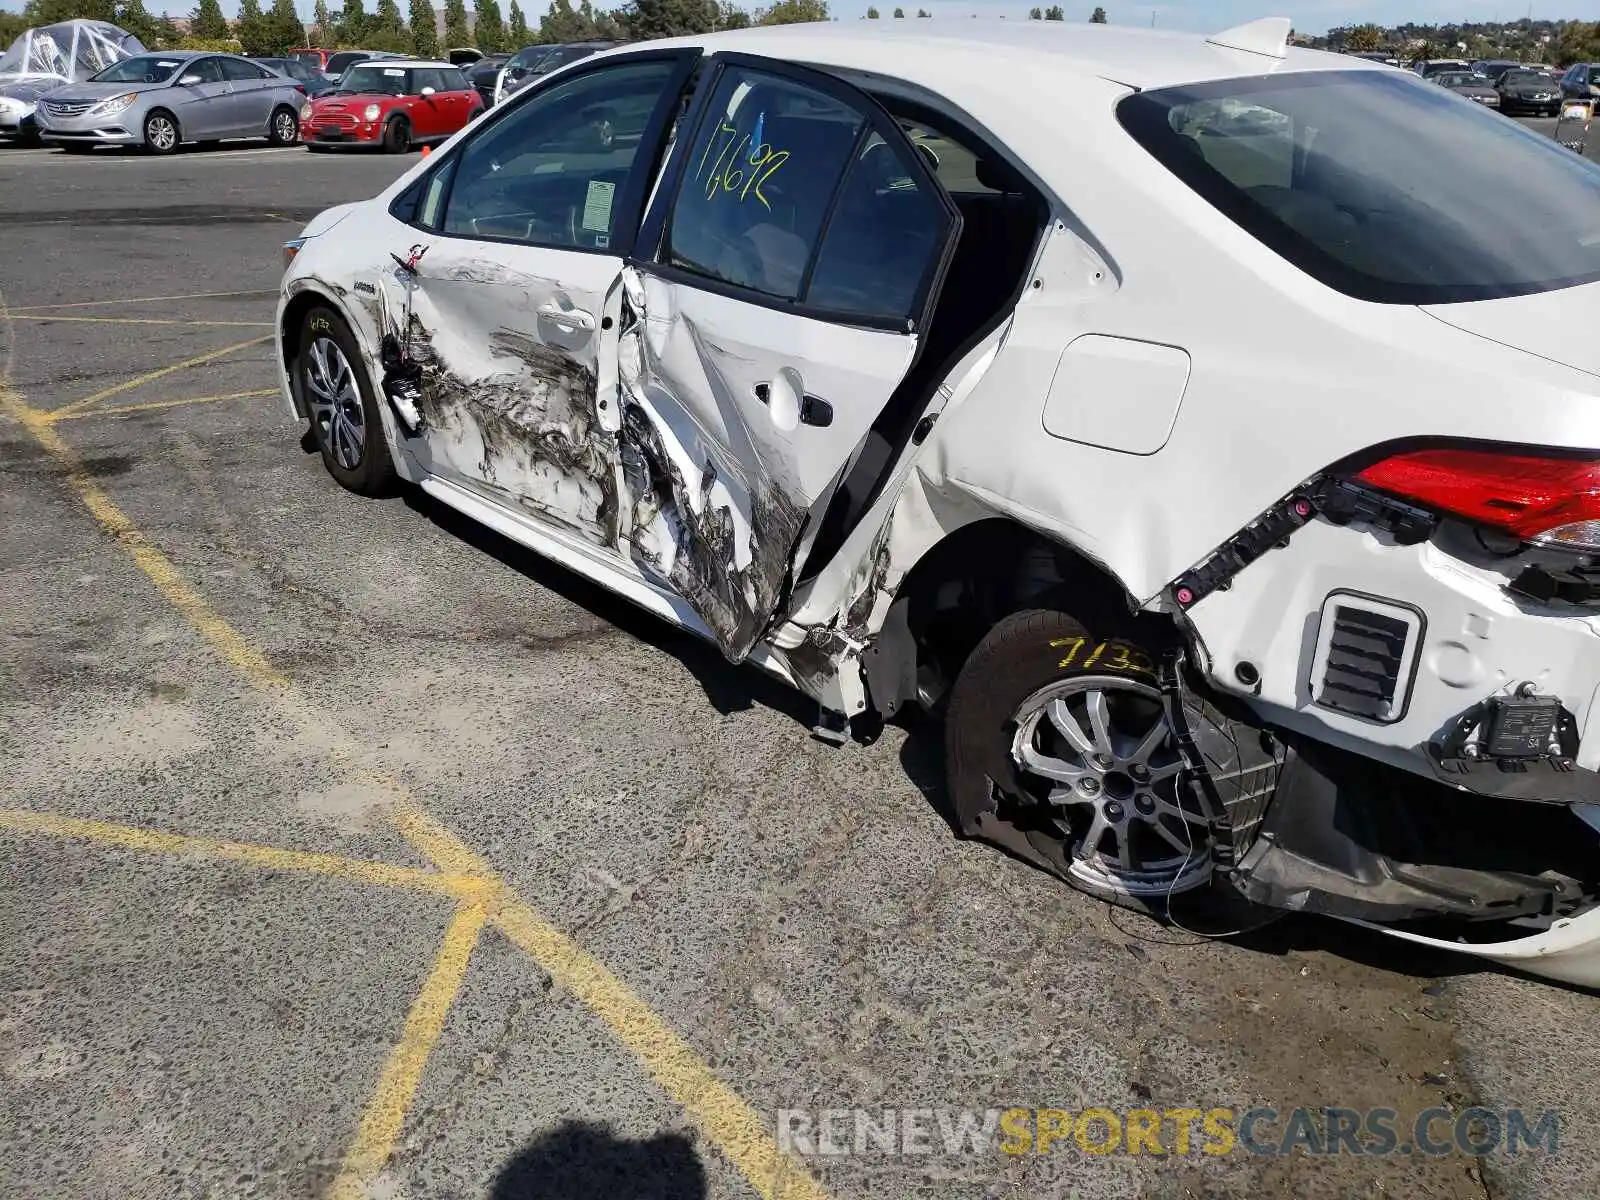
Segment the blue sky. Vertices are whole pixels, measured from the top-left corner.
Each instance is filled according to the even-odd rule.
[[[1317,34],[1333,26],[1371,22],[1387,26],[1410,21],[1427,24],[1466,20],[1478,21],[1513,20],[1530,14],[1526,0],[1518,7],[1515,0],[1298,0],[1278,6],[1256,0],[1195,0],[1191,3],[1121,3],[1114,0],[1105,4],[1111,24],[1147,26],[1154,20],[1157,27],[1198,31],[1215,31],[1263,16],[1288,15],[1299,29]],[[936,19],[968,19],[973,14],[1023,21],[1031,4],[1015,0],[920,0]],[[1558,5],[1532,5],[1532,15],[1539,18],[1600,20],[1600,0],[1572,0]],[[830,10],[841,19],[856,19],[866,12],[868,0],[831,0]],[[193,8],[193,0],[146,0],[147,9],[158,14],[164,9],[177,17]],[[1072,0],[1063,5],[1068,20],[1086,21],[1095,4]],[[547,6],[547,0],[523,0],[532,22]],[[0,0],[0,9],[20,10],[26,0]],[[237,0],[222,0],[223,11],[231,15],[237,10]],[[876,3],[886,20],[895,4]],[[299,9],[309,17],[311,0],[297,0]],[[920,5],[908,2],[901,7],[914,14]],[[343,0],[330,0],[330,8],[338,10]],[[747,8],[759,7],[757,0],[747,0]],[[376,0],[366,0],[369,11],[376,7]],[[509,8],[509,0],[502,0],[502,12]],[[606,0],[597,0],[597,7],[606,7]]]

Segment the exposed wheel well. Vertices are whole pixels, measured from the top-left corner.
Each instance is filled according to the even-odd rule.
[[[965,661],[989,630],[1010,614],[1029,608],[1055,608],[1070,614],[1096,635],[1131,634],[1137,626],[1147,645],[1168,645],[1176,634],[1166,618],[1139,614],[1137,603],[1109,570],[1070,547],[1011,520],[996,518],[978,521],[953,532],[926,554],[906,576],[897,596],[915,650],[917,695],[927,706],[939,705]]]
[[[320,305],[332,308],[336,313],[339,309],[325,296],[315,291],[307,290],[301,292],[291,299],[283,312],[281,341],[283,365],[291,380],[291,389],[297,409],[305,416],[304,406],[299,394],[299,385],[294,379],[293,366],[300,350],[300,339],[306,313],[312,308]]]

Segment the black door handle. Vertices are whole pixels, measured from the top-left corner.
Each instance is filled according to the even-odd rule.
[[[834,412],[830,403],[815,396],[807,394],[802,397],[798,416],[801,423],[818,427],[826,427],[832,424]],[[753,385],[753,393],[758,401],[767,405],[770,400],[770,384],[764,382]]]

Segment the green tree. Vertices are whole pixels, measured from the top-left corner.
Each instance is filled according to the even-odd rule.
[[[905,17],[904,9],[900,7],[896,7],[893,11],[892,17],[900,19]]]
[[[880,19],[880,14],[876,7],[869,6],[864,16],[868,19]]]
[[[1103,24],[1108,24],[1107,15],[1104,7],[1096,6],[1093,11],[1089,19],[1090,23]]]
[[[517,0],[511,0],[508,16],[510,46],[519,49],[528,45],[533,41],[524,12]]]
[[[1048,21],[1064,21],[1064,9],[1059,5],[1052,5],[1045,10],[1044,19]]]
[[[1384,46],[1384,33],[1376,25],[1365,24],[1351,30],[1346,40],[1346,48],[1351,51],[1367,52],[1376,51]]]
[[[761,25],[776,25],[829,20],[827,0],[779,0],[774,5],[758,12],[755,23]]]
[[[328,8],[327,0],[315,0],[314,11],[314,20],[310,43],[312,47],[327,48],[334,45],[334,27]]]
[[[226,39],[231,36],[227,21],[223,15],[218,0],[199,0],[199,5],[191,16],[188,33],[190,37],[203,40]]]
[[[305,45],[306,32],[295,6],[295,0],[275,0],[265,18],[268,31],[268,54],[282,56],[287,50]]]
[[[923,9],[919,8],[917,15],[918,18],[930,18],[932,14]]]
[[[168,49],[176,48],[182,36],[176,24],[170,16],[164,12],[162,16],[156,21],[156,36],[159,44],[159,48]]]
[[[1029,19],[1034,20],[1041,20],[1043,16],[1042,8],[1038,7],[1034,7],[1029,10]]]
[[[30,0],[23,10],[24,27],[52,24],[61,21],[80,18],[113,22],[115,14],[115,0]]]
[[[446,0],[445,11],[445,48],[465,48],[472,44],[471,33],[467,18],[464,0]]]
[[[262,55],[267,53],[266,44],[266,23],[258,0],[240,0],[239,12],[235,23],[234,34],[240,42],[244,53],[251,55]]]
[[[114,20],[117,25],[131,33],[148,47],[153,48],[159,35],[157,22],[144,7],[143,0],[124,0],[117,8]]]
[[[335,36],[339,45],[347,47],[362,47],[369,29],[368,18],[364,8],[364,0],[344,0],[343,8],[334,26]]]
[[[424,58],[436,58],[440,51],[436,21],[432,0],[410,0],[410,28],[413,52]]]
[[[705,0],[635,0],[622,12],[621,17],[630,37],[635,40],[682,36],[709,32],[715,28],[719,14],[716,5]]]
[[[477,0],[475,11],[474,32],[475,46],[486,54],[499,53],[505,45],[506,35],[502,14],[498,0]]]
[[[731,30],[748,28],[752,22],[749,12],[728,0],[723,0],[718,6],[716,28],[720,30]]]

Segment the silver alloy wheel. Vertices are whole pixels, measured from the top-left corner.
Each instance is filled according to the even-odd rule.
[[[289,144],[297,140],[298,132],[298,122],[296,117],[286,110],[279,112],[275,118],[275,132],[280,143]]]
[[[154,148],[163,151],[171,150],[177,143],[177,130],[172,121],[164,116],[157,115],[148,119],[146,126],[146,136]]]
[[[1177,894],[1206,883],[1212,870],[1211,840],[1206,816],[1185,806],[1177,786],[1183,765],[1158,688],[1121,676],[1083,676],[1051,683],[1025,700],[1014,717],[1013,762],[1030,791],[1056,810],[1055,822],[1067,845],[1070,877],[1094,896],[1150,899]]]
[[[364,409],[354,372],[338,344],[328,337],[320,336],[313,341],[307,352],[304,379],[313,422],[320,443],[332,456],[337,465],[346,470],[354,470],[360,465],[364,451],[365,431]]]

